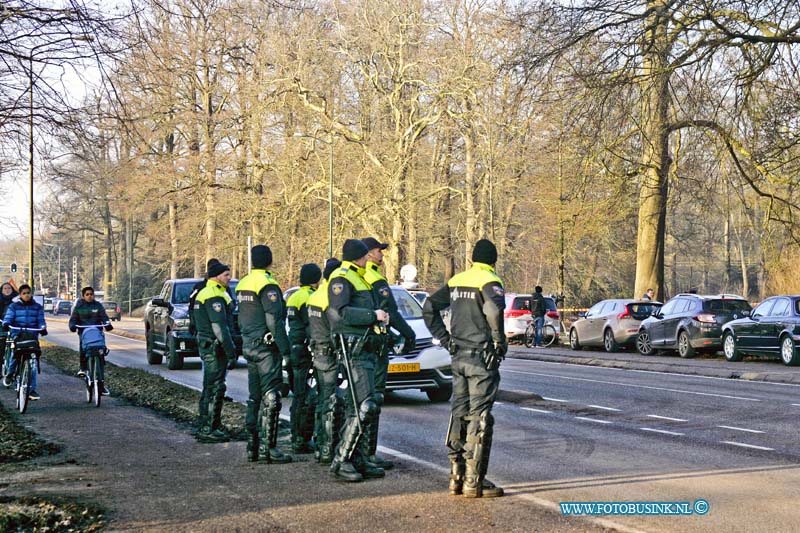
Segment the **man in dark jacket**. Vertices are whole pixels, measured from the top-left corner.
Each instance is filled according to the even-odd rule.
[[[376,352],[379,347],[381,327],[388,327],[389,317],[387,312],[378,308],[372,294],[371,287],[364,277],[368,251],[367,245],[356,239],[348,239],[343,246],[342,265],[330,277],[328,290],[329,304],[327,315],[331,329],[344,362],[348,383],[348,391],[345,397],[346,419],[331,467],[332,474],[344,481],[357,482],[367,478],[376,478],[385,476],[385,471],[369,462],[369,443],[364,431],[380,413],[380,407],[374,400]]]
[[[84,287],[81,292],[82,298],[75,305],[70,316],[68,327],[71,332],[78,332],[79,338],[83,331],[76,326],[105,325],[105,330],[110,332],[113,328],[102,304],[94,299],[94,289],[91,287]],[[79,341],[79,359],[80,369],[77,375],[80,377],[85,377],[87,370],[87,358]],[[102,394],[107,395],[111,392],[104,386]]]
[[[435,338],[440,339],[442,346],[448,346],[452,355],[453,391],[451,416],[446,439],[451,465],[451,472],[449,488],[451,494],[473,498],[503,496],[503,489],[485,479],[491,449],[494,420],[491,412],[499,387],[500,378],[499,365],[507,350],[507,340],[504,332],[503,313],[505,306],[504,285],[493,269],[497,259],[497,251],[493,243],[485,238],[475,244],[472,256],[473,267],[452,277],[449,281],[426,300],[423,309],[425,322]],[[441,316],[441,310],[451,308],[451,323],[448,331]]]
[[[536,286],[531,301],[531,312],[535,329],[534,346],[541,346],[542,338],[542,331],[544,324],[545,315],[547,311],[545,299],[542,294],[543,290],[541,286]]]

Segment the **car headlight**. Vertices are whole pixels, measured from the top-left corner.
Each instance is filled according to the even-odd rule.
[[[188,328],[190,324],[190,320],[188,318],[184,318],[182,319],[178,319],[174,320],[175,327],[178,328]]]

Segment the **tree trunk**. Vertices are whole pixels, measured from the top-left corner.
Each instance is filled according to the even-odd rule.
[[[169,221],[170,249],[170,278],[175,280],[178,276],[178,249],[177,220],[177,207],[174,200],[170,199],[168,203],[169,211],[168,217]]]

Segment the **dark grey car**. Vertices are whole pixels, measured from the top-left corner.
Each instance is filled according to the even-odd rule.
[[[616,352],[620,347],[635,345],[636,338],[641,322],[662,306],[660,302],[646,300],[626,299],[610,299],[599,302],[591,307],[586,314],[573,323],[569,334],[570,345],[573,350],[579,350],[585,346],[602,346],[608,352]]]

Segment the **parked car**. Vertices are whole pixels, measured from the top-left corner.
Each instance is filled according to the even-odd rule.
[[[400,338],[395,346],[394,354],[390,355],[386,386],[387,390],[401,390],[418,389],[425,393],[432,402],[443,402],[448,400],[452,393],[452,374],[450,353],[444,348],[434,342],[432,335],[425,324],[422,313],[422,306],[411,292],[399,286],[392,285],[391,289],[395,298],[400,313],[416,334],[416,347],[411,353],[402,355],[403,340],[395,329],[391,331]],[[284,292],[285,300],[300,287],[292,287]]]
[[[60,315],[64,314],[69,315],[71,314],[72,306],[73,302],[68,300],[60,300],[53,304],[53,309],[52,313],[55,315]]]
[[[580,318],[571,325],[569,337],[570,347],[574,350],[579,350],[583,347],[602,346],[608,352],[616,352],[620,348],[635,344],[640,325],[643,320],[651,316],[652,312],[662,306],[661,302],[631,299],[609,299],[596,303],[585,313],[579,313]]]
[[[722,339],[723,353],[728,361],[740,361],[744,354],[763,355],[779,355],[785,365],[794,366],[800,364],[800,352],[797,347],[800,342],[800,296],[778,296],[766,299],[753,310],[750,315],[727,323],[723,326]]]
[[[652,315],[641,323],[636,343],[638,351],[643,355],[650,355],[659,350],[677,350],[682,358],[691,358],[699,351],[713,353],[721,349],[722,326],[728,322],[749,315],[751,307],[745,299],[739,296],[727,294],[713,295],[679,294],[671,299]]]
[[[183,279],[166,280],[158,297],[151,299],[145,307],[144,316],[147,360],[149,364],[160,364],[166,355],[168,369],[183,369],[185,357],[199,357],[195,338],[189,331],[189,317],[188,302],[193,287],[201,279],[183,278]],[[234,312],[234,324],[235,328],[233,339],[237,347],[237,352],[241,355],[241,337],[236,319],[238,308]],[[230,280],[229,293],[235,296],[235,287],[239,280]]]
[[[505,300],[506,308],[504,312],[504,330],[509,341],[518,338],[523,337],[528,326],[533,320],[531,313],[531,294],[505,293]],[[545,321],[545,325],[550,325],[554,327],[556,334],[556,345],[561,332],[560,316],[557,310],[555,298],[546,295],[544,298],[546,308]]]
[[[103,301],[102,304],[104,306],[107,315],[111,321],[121,321],[121,310],[117,302],[109,301]]]
[[[54,300],[53,298],[45,297],[43,303],[43,311],[52,313],[53,309],[53,304]]]
[[[421,304],[419,305],[424,305],[425,300],[429,297],[429,293],[426,291],[417,289],[413,289],[408,292]]]

